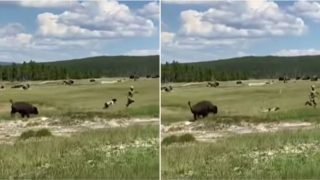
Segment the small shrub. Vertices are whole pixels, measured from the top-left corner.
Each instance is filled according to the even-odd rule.
[[[34,137],[39,137],[52,136],[52,134],[48,129],[42,128],[44,129],[39,129],[38,131],[30,130],[24,132],[20,135],[20,139],[24,140]]]
[[[39,137],[52,136],[52,134],[49,129],[44,128],[42,129],[41,129],[35,132],[35,137]]]
[[[165,145],[169,145],[173,143],[181,143],[192,142],[196,141],[195,137],[191,134],[184,134],[180,136],[174,136],[176,135],[169,136],[163,139],[162,144]]]
[[[33,137],[34,137],[35,133],[35,131],[31,130],[29,130],[24,132],[20,135],[20,139],[24,139],[23,140]]]

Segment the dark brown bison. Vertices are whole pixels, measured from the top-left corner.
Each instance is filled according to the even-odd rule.
[[[18,112],[18,114],[19,112],[21,116],[23,119],[26,115],[27,118],[29,118],[30,114],[37,114],[39,113],[37,107],[34,106],[29,103],[25,102],[14,102],[11,100],[10,99],[11,105],[11,116],[15,116],[13,115]]]
[[[219,82],[215,82],[211,83],[213,82],[208,82],[207,87],[218,87],[219,86]]]
[[[90,79],[90,82],[95,82],[95,79]]]
[[[297,75],[296,80],[300,80],[301,78],[302,77],[298,76]]]
[[[192,106],[191,107],[191,103],[189,100],[188,104],[192,113],[193,113],[194,119],[195,120],[197,120],[198,117],[199,119],[201,115],[203,119],[204,118],[210,113],[217,114],[218,110],[217,106],[212,104],[210,101],[203,100],[205,101],[201,101],[196,104]]]
[[[153,78],[159,78],[159,75],[155,75],[153,76],[151,77]]]
[[[242,84],[242,81],[236,81],[236,84]]]
[[[71,85],[75,83],[74,82],[73,80],[65,80],[64,79],[63,84],[67,85]]]
[[[317,81],[318,80],[318,76],[314,75],[316,76],[314,76],[309,80],[313,81]]]
[[[301,79],[304,80],[310,80],[310,76],[305,76]]]

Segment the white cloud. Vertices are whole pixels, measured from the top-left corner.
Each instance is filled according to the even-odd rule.
[[[66,11],[60,14],[44,13],[38,15],[39,33],[44,36],[62,38],[119,38],[126,37],[147,36],[151,36],[155,31],[155,27],[152,20],[135,14],[127,5],[114,1],[88,1],[80,3],[80,5],[71,10]]]
[[[320,50],[318,49],[314,49],[310,48],[312,49],[284,49],[279,51],[275,53],[274,54],[274,55],[279,56],[298,56],[315,55],[320,55]]]
[[[302,18],[307,18],[312,20],[316,22],[320,22],[320,3],[315,1],[304,1],[300,0],[296,2],[293,5],[288,8],[290,12],[294,13],[295,14],[304,17]]]
[[[181,33],[187,36],[197,36],[211,38],[239,38],[243,37],[250,38],[256,38],[274,36],[296,35],[300,35],[305,31],[306,27],[302,19],[289,14],[279,8],[277,4],[273,2],[264,0],[258,1],[249,1],[241,2],[237,1],[231,2],[215,2],[221,4],[213,7],[212,7],[205,11],[187,10],[181,12],[181,18],[182,22]]]
[[[224,57],[245,56],[247,49],[257,43],[270,38],[289,36],[301,36],[306,32],[307,27],[301,18],[290,13],[273,1],[261,0],[251,1],[253,0],[243,1],[177,1],[171,1],[165,0],[164,3],[179,4],[190,4],[205,5],[197,9],[187,9],[180,12],[180,25],[176,31],[173,31],[168,28],[161,34],[162,51],[167,54],[165,57],[176,57],[176,55],[190,59],[194,54],[194,59],[201,57],[223,58]],[[215,56],[211,55],[203,55],[210,52],[215,54]],[[188,56],[182,53],[188,51]],[[233,54],[226,55],[226,51]],[[217,55],[218,51],[222,55]],[[205,9],[202,7],[208,7]]]
[[[151,2],[147,4],[143,7],[144,8],[138,10],[139,14],[140,14],[146,17],[150,17],[155,20],[159,20],[160,11],[159,7],[159,3],[157,2]]]
[[[136,50],[131,50],[127,53],[126,54],[128,55],[135,56],[139,56],[154,55],[159,55],[159,50],[153,49],[134,49]]]
[[[5,26],[1,27],[0,28],[0,46],[2,49],[6,48],[10,48],[25,47],[30,46],[31,41],[32,43],[33,36],[30,34],[24,33],[24,28],[21,24],[17,23],[12,23]]]
[[[185,1],[181,0],[162,0],[161,2],[168,4],[184,5],[189,4],[193,4],[197,5],[202,4],[208,5],[206,4],[212,4],[220,0],[189,0]],[[225,0],[227,1],[229,0]]]

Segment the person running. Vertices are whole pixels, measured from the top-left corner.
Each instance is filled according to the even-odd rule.
[[[312,85],[311,88],[311,90],[309,94],[309,101],[306,102],[305,105],[309,105],[314,107],[315,109],[317,105],[317,104],[315,100],[315,98],[320,94],[316,91],[315,86],[316,85]]]
[[[131,86],[129,92],[128,91],[127,102],[126,107],[127,107],[134,102],[135,102],[133,98],[134,92],[134,88],[135,87]]]

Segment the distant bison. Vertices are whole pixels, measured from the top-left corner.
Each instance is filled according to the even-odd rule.
[[[318,80],[318,76],[314,76],[309,80],[313,81],[317,81]]]
[[[171,85],[167,87],[161,87],[161,91],[170,92],[174,89],[173,88]]]
[[[301,78],[302,77],[298,76],[297,75],[296,80],[300,80]]]
[[[146,75],[146,78],[151,78],[151,75]]]
[[[137,75],[130,75],[129,78],[134,80],[135,81],[139,79],[140,77]]]
[[[71,85],[75,83],[74,82],[73,80],[65,80],[64,79],[63,84],[67,85]]]
[[[22,84],[17,84],[19,85],[15,85],[10,88],[21,88],[25,90],[29,89],[30,87],[30,85],[28,84],[24,85]]]
[[[153,78],[159,78],[159,75],[155,75],[153,76],[151,77]]]
[[[208,82],[207,87],[218,87],[219,86],[219,82],[215,82],[211,83],[213,82]]]
[[[310,80],[310,76],[305,76],[301,79],[304,80]]]
[[[28,119],[30,114],[37,114],[39,113],[37,107],[33,106],[29,103],[25,102],[14,102],[11,100],[10,99],[11,105],[11,116],[15,116],[13,115],[18,112],[19,114],[20,112],[21,117],[24,118],[26,116]]]
[[[0,89],[4,89],[4,85],[2,85],[1,84]]]
[[[95,82],[97,80],[94,79],[90,79],[90,82]]]
[[[201,101],[196,104],[192,106],[191,107],[191,103],[189,100],[188,104],[192,113],[193,113],[194,119],[195,120],[201,116],[204,118],[205,116],[206,118],[209,113],[217,114],[218,110],[217,106],[213,105],[210,101],[203,100],[205,101]]]
[[[236,84],[242,84],[242,81],[236,81]]]

